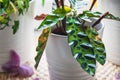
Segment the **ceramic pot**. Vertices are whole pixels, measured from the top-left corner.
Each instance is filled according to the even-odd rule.
[[[84,72],[82,68],[80,67],[79,63],[77,63],[73,57],[69,46],[67,42],[67,38],[66,36],[62,36],[53,34],[51,34],[48,39],[48,40],[44,53],[46,53],[46,54],[48,65],[50,76],[50,80],[94,80],[88,73]]]
[[[11,27],[7,27],[3,30],[0,30],[0,72],[4,72],[3,71],[1,68],[2,65],[9,61],[10,55],[10,50],[13,50],[17,52],[20,57],[21,61],[21,64],[23,64],[27,62],[33,63],[34,61],[33,56],[35,52],[34,36],[34,27],[32,21],[33,23],[33,18],[31,10],[33,6],[32,6],[34,2],[34,0],[32,0],[30,3],[30,7],[27,13],[24,15],[17,16],[17,17],[20,21],[19,29],[15,35],[13,35]],[[13,18],[13,15],[10,16]],[[9,23],[12,24],[12,23],[13,22]]]
[[[51,34],[48,39],[46,47],[44,51],[44,54],[46,54],[48,66],[50,76],[50,80],[95,80],[95,79],[82,69],[78,62],[73,58],[70,48],[67,41],[67,37],[65,36],[58,35],[54,34]],[[102,28],[101,28],[102,30],[104,29]]]
[[[120,65],[120,22],[112,20],[104,20],[104,24],[105,26],[104,31],[103,35],[104,33],[103,38],[103,40],[105,44],[107,56],[107,60],[110,61],[115,64]],[[113,14],[117,16],[120,16],[119,12],[120,14],[120,7],[119,3],[120,5],[120,0],[99,0],[99,4],[101,5],[100,8],[101,6],[101,11],[104,12],[108,11]]]

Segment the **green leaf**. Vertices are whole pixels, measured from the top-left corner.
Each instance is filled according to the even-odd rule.
[[[42,22],[38,28],[38,29],[43,28],[44,29],[50,27],[52,27],[61,20],[64,19],[65,15],[66,14],[49,14]]]
[[[24,11],[28,10],[29,6],[29,0],[18,0],[14,1],[14,3],[17,8],[19,12],[19,14],[23,14],[24,12]]]
[[[76,18],[71,16],[71,18],[67,18],[67,26],[66,30],[68,37],[68,41],[69,45],[71,48],[72,53],[74,57],[80,64],[83,69],[91,75],[94,75],[95,74],[96,64],[95,56],[93,46],[90,42],[89,38],[86,33],[85,30],[86,29],[81,26],[82,24],[78,22]]]
[[[38,45],[36,49],[37,53],[36,57],[35,58],[35,63],[36,61],[35,68],[37,68],[39,63],[44,50],[46,45],[46,43],[48,39],[49,34],[51,30],[48,28],[47,28],[43,30],[41,35],[40,36],[38,40]]]
[[[14,21],[14,25],[12,26],[13,32],[13,34],[15,34],[19,28],[19,21]]]
[[[96,55],[96,59],[99,63],[103,65],[105,63],[106,59],[106,54],[104,45],[102,41],[98,35],[97,31],[96,31],[91,27],[87,27],[87,28],[86,32],[89,38],[91,43],[94,48],[94,54]],[[96,35],[96,33],[97,33],[97,34]]]
[[[21,9],[23,12],[24,8],[24,2],[20,0],[18,1],[16,1],[16,3],[19,9]]]
[[[90,18],[93,17],[99,17],[103,14],[102,13],[97,11],[95,12],[87,10],[85,12],[84,10],[82,14],[79,14],[79,17],[84,20],[87,21],[89,21],[90,23]],[[104,18],[109,19],[120,21],[120,17],[117,17],[110,13]]]

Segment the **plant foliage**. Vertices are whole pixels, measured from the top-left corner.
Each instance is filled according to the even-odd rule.
[[[28,10],[29,6],[29,1],[32,1],[30,0],[0,0],[0,30],[2,30],[6,27],[12,26],[13,28],[14,26],[13,30],[13,34],[15,34],[16,33],[18,29],[16,28],[20,28],[18,26],[20,25],[15,25],[19,23],[18,22],[17,20],[16,22],[15,15],[20,15],[25,13],[23,12],[26,12]],[[9,23],[11,20],[10,16],[12,16],[10,15],[14,14],[14,18],[11,19],[15,20],[13,25],[10,25]]]

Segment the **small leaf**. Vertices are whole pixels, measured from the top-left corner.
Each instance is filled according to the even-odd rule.
[[[44,14],[39,15],[41,16],[37,16],[36,15],[35,20],[41,20],[46,19],[44,18],[48,15]]]
[[[19,21],[14,21],[14,24],[12,28],[13,30],[13,34],[15,34],[19,28]]]

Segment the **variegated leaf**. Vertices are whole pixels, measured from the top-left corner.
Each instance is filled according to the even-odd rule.
[[[87,10],[85,12],[84,10],[82,14],[79,14],[79,17],[84,20],[87,21],[89,20],[90,22],[90,18],[93,17],[99,17],[103,14],[102,13],[97,11],[95,12]],[[107,19],[110,19],[120,21],[120,16],[118,17],[110,13],[104,17]]]
[[[95,74],[96,64],[95,56],[92,44],[91,44],[89,39],[86,33],[85,34],[85,29],[81,26],[81,22],[80,24],[75,17],[70,17],[72,18],[68,18],[67,21],[67,26],[66,30],[68,31],[66,31],[68,35],[68,41],[69,45],[71,48],[72,53],[74,57],[80,64],[83,69],[91,75],[94,75]]]
[[[45,28],[47,29],[44,29],[38,40],[38,45],[36,49],[37,53],[36,57],[35,58],[35,63],[36,61],[35,68],[37,68],[39,63],[44,50],[48,39],[49,34],[51,30],[49,28]]]

